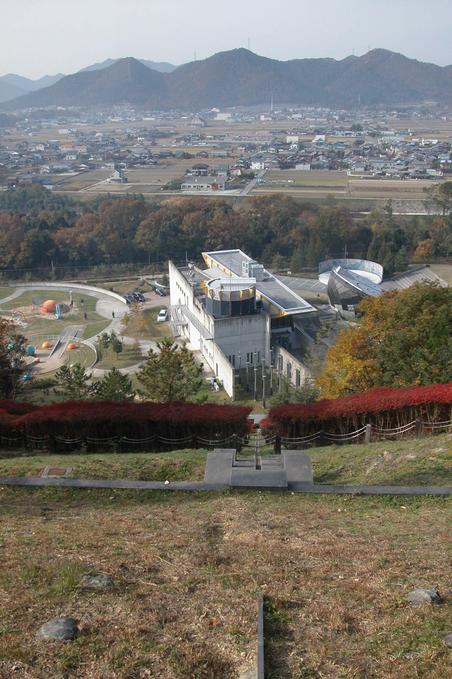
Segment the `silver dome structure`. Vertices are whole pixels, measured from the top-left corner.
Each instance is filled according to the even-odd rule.
[[[338,266],[331,271],[328,279],[327,292],[330,304],[334,306],[339,306],[345,309],[356,306],[359,302],[368,297],[379,297],[382,293],[380,286],[350,270]]]
[[[347,271],[375,284],[380,284],[383,278],[383,267],[379,264],[372,261],[361,259],[332,259],[323,261],[319,265],[319,281],[327,285],[332,272],[339,267],[344,271]]]

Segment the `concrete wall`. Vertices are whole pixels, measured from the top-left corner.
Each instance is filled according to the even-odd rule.
[[[287,350],[280,346],[274,348],[275,365],[276,369],[281,372],[281,373],[288,382],[296,388],[302,386],[305,381],[312,378],[312,374],[304,363],[299,359],[294,356]]]
[[[219,345],[226,356],[231,356],[231,360],[235,368],[245,367],[248,355],[249,359],[253,354],[253,360],[260,362],[264,359],[268,366],[270,362],[270,321],[265,313],[245,316],[216,319],[214,323],[214,341]]]
[[[186,306],[191,313],[205,329],[205,334],[201,333],[194,323],[188,319],[188,324],[180,327],[181,336],[187,339],[192,349],[196,351],[200,351],[204,359],[214,373],[222,383],[227,394],[233,399],[235,394],[235,380],[234,369],[219,345],[213,340],[215,322],[206,311],[201,303],[194,295],[192,286],[171,261],[169,265],[170,289],[170,306]],[[205,337],[208,332],[213,339]]]
[[[44,282],[40,283],[37,283],[18,285],[18,289],[22,288],[25,290],[30,290],[35,289],[40,290],[44,289],[66,291],[82,292],[89,296],[89,295],[97,297],[102,296],[109,297],[126,304],[125,298],[119,294],[103,288],[100,288],[86,284],[78,284]]]

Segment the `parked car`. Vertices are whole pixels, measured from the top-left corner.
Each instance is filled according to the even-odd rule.
[[[159,288],[155,288],[155,292],[160,296],[165,296],[165,292],[161,289]]]
[[[157,318],[157,322],[164,322],[168,320],[168,313],[167,309],[163,308],[159,311]]]

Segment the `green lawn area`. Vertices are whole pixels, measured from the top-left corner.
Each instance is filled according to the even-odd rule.
[[[99,360],[95,368],[106,369],[110,369],[114,367],[119,369],[135,365],[145,360],[145,356],[141,352],[140,348],[133,345],[129,345],[123,344],[123,348],[122,352],[118,354],[114,353],[111,347],[98,349]]]
[[[446,282],[450,285],[452,285],[452,264],[431,264],[430,267],[434,273],[435,273],[439,276]]]
[[[450,630],[450,556],[446,547],[450,532],[450,502],[443,498],[383,498],[306,496],[264,492],[182,493],[13,488],[1,488],[0,544],[2,559],[0,574],[0,677],[43,677],[92,678],[237,679],[256,664],[256,615],[258,594],[263,591],[267,598],[267,677],[282,679],[415,679],[444,679],[450,672],[450,651],[442,640]],[[81,633],[74,642],[61,643],[37,641],[36,632],[43,623],[62,613],[78,619]],[[407,593],[418,587],[437,587],[444,598],[443,605],[413,608],[406,601]],[[82,574],[111,574],[115,588],[106,592],[86,592],[78,586]]]
[[[433,485],[452,485],[452,434],[442,434],[442,435],[358,445],[328,446],[306,450],[313,462],[314,478],[317,483],[348,484],[356,484]]]
[[[71,478],[97,479],[126,479],[163,481],[198,480],[203,479],[206,456],[206,450],[180,450],[178,451],[157,453],[83,454],[44,455],[9,458],[0,458],[0,476],[38,476],[47,465],[68,467],[72,467]]]
[[[170,326],[168,322],[157,322],[157,316],[160,310],[165,307],[162,305],[157,307],[141,310],[137,312],[128,314],[123,327],[123,334],[135,338],[158,339],[172,336]]]
[[[10,287],[6,286],[1,286],[0,284],[0,300],[1,300],[10,295],[14,292],[15,288]]]
[[[95,310],[97,301],[94,297],[77,293],[73,293],[72,297],[74,305],[73,309],[64,315],[62,319],[58,320],[51,313],[48,317],[37,315],[26,319],[27,326],[24,332],[27,336],[36,335],[58,336],[67,325],[80,325],[85,327],[83,337],[88,338],[102,332],[110,323],[110,319],[102,318]],[[53,299],[58,302],[69,304],[69,293],[56,290],[31,290],[25,292],[19,297],[2,306],[2,310],[6,311],[25,306],[31,306],[34,300],[41,303],[48,299]],[[86,312],[87,318],[83,317]]]

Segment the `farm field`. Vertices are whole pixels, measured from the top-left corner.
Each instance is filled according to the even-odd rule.
[[[424,189],[432,186],[432,182],[425,180],[362,179],[349,177],[345,171],[309,171],[281,170],[267,172],[263,184],[259,184],[252,190],[252,195],[259,195],[269,192],[286,192],[292,195],[297,195],[307,197],[325,198],[330,195],[353,200],[370,199],[386,200],[391,199],[403,201],[425,201]]]
[[[56,184],[54,190],[57,191],[79,191],[87,189],[91,186],[106,179],[111,176],[112,172],[111,170],[101,170],[94,170],[85,172],[62,179]]]
[[[450,631],[450,564],[446,548],[451,505],[443,498],[344,498],[244,492],[169,494],[150,492],[3,488],[0,536],[2,553],[0,631],[0,677],[62,677],[82,679],[132,677],[152,677],[164,679],[219,678],[237,679],[256,664],[256,599],[261,591],[267,596],[267,675],[280,679],[377,677],[381,679],[445,678],[451,655],[442,638]],[[79,620],[80,634],[75,641],[62,644],[38,641],[35,632],[44,622],[63,613]],[[417,587],[437,587],[445,599],[443,605],[413,608],[405,601],[408,593]],[[113,576],[114,589],[104,592],[86,592],[78,586],[82,574],[104,573]]]

